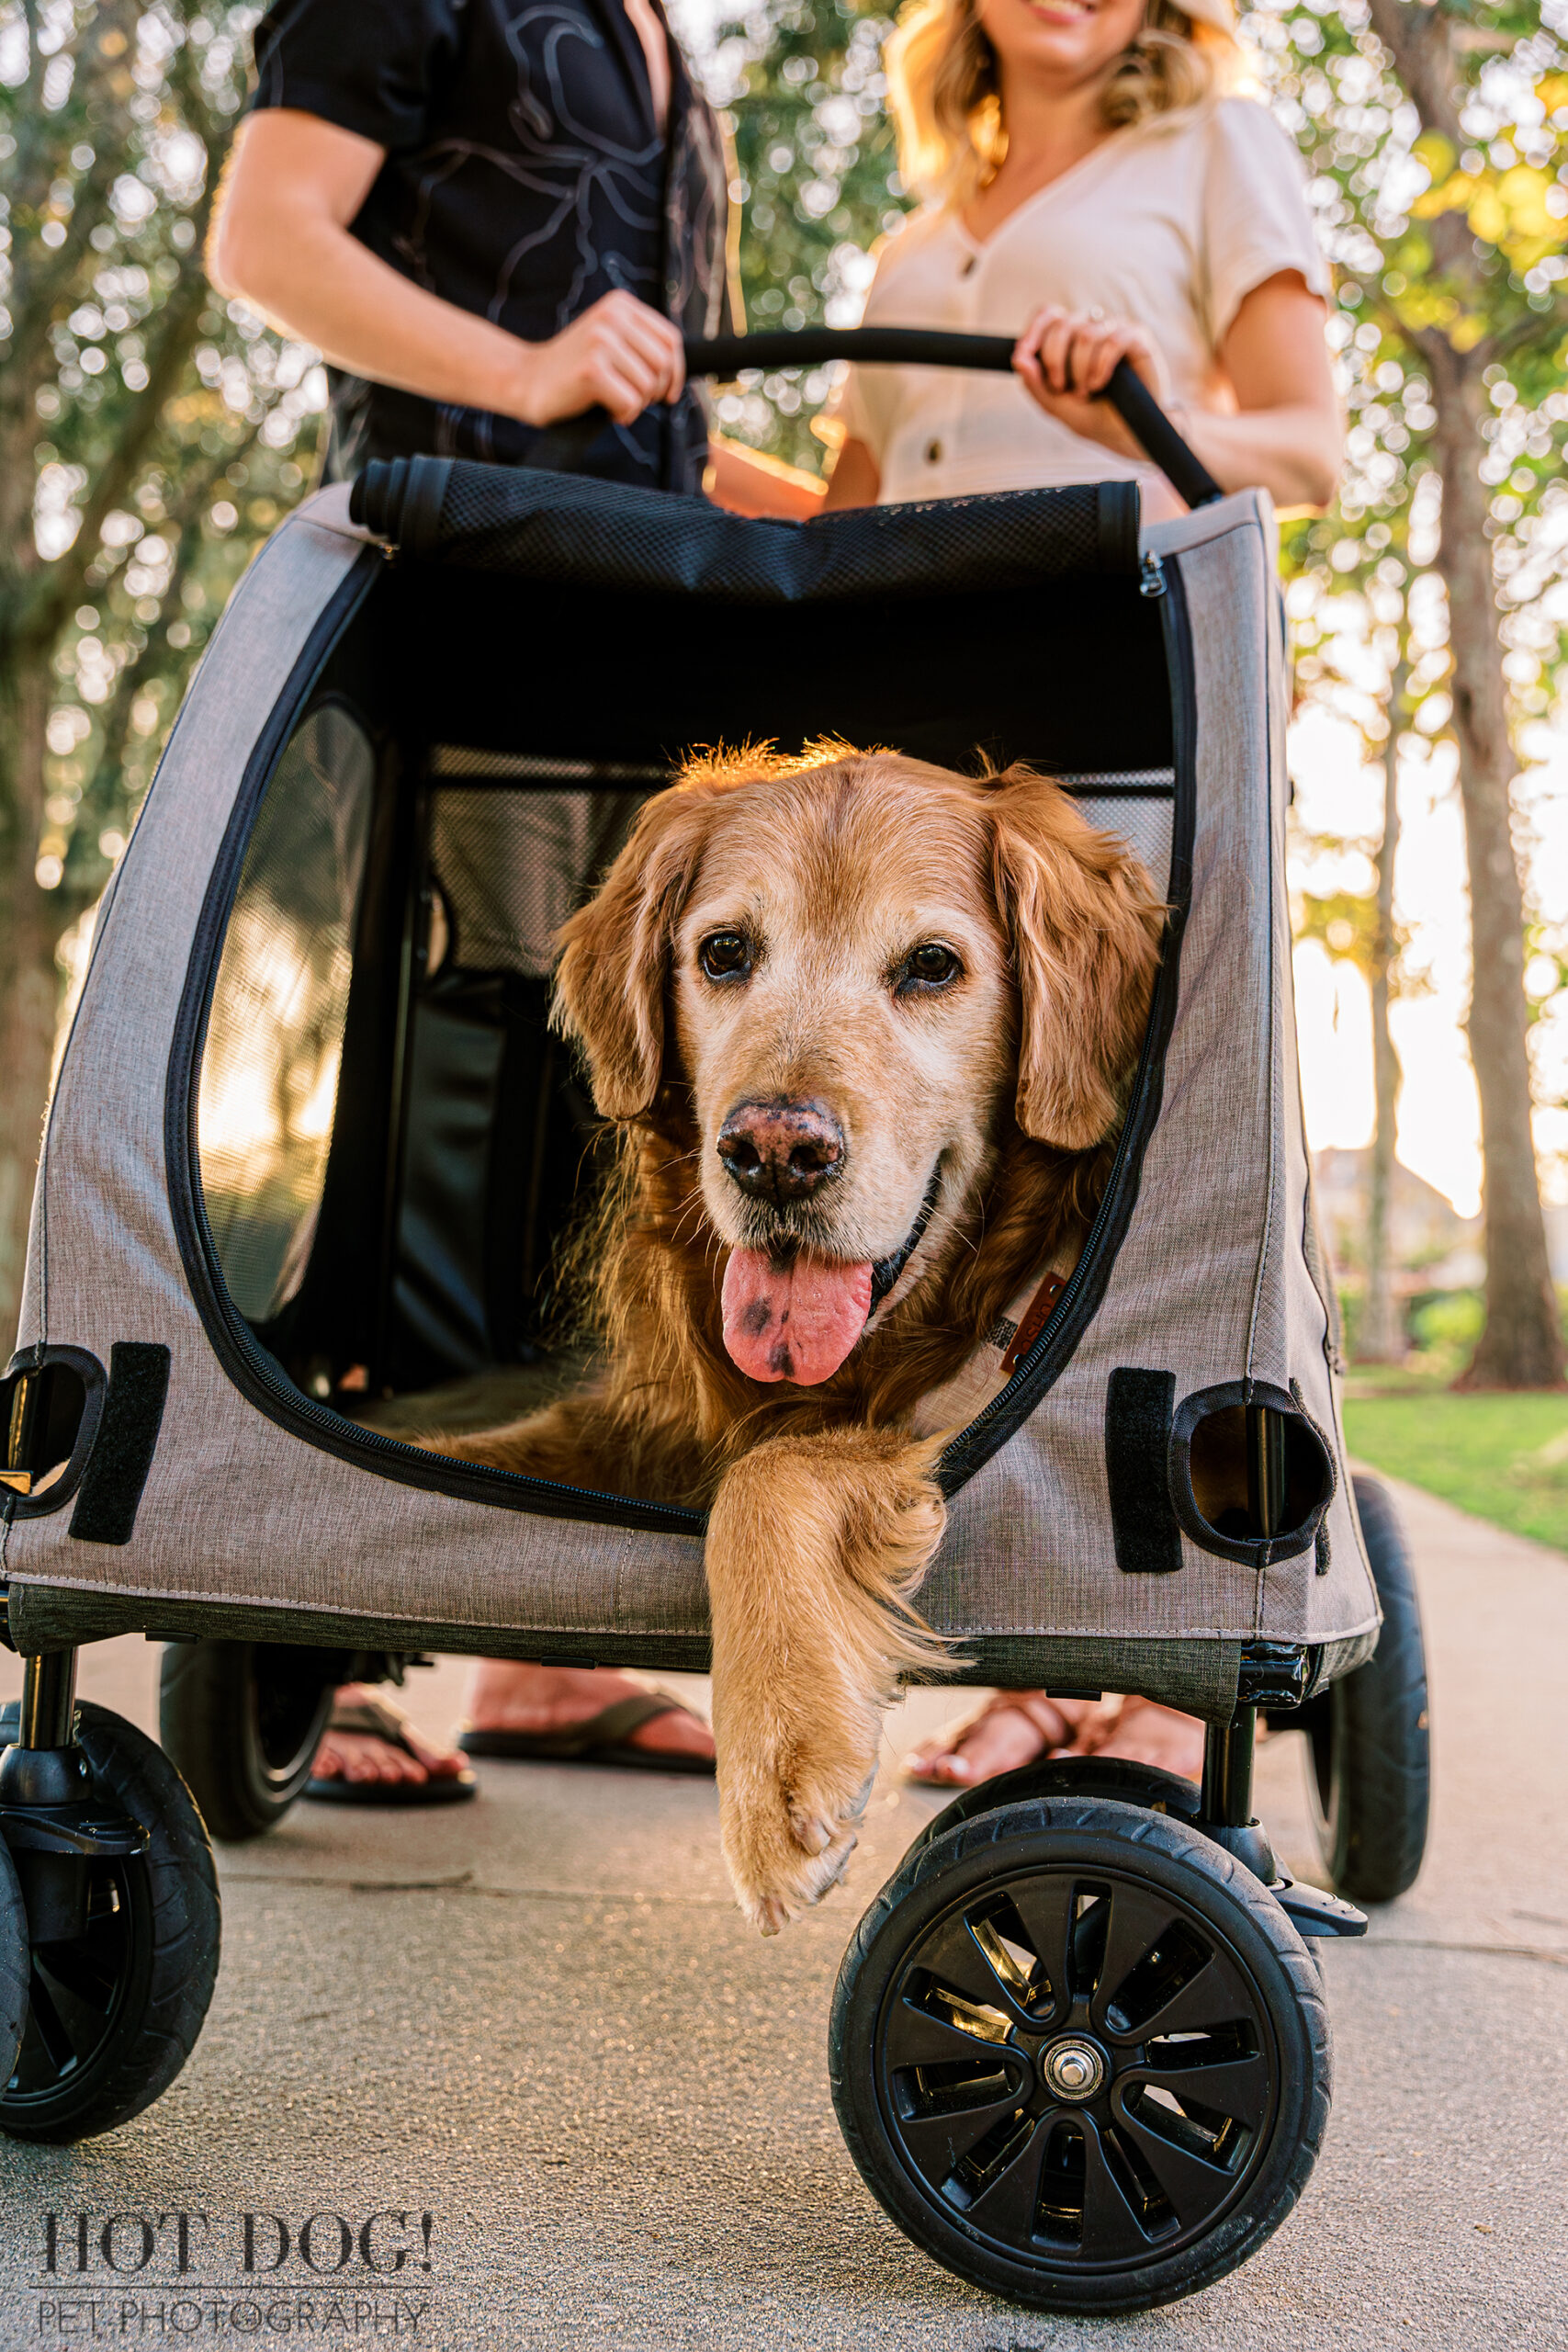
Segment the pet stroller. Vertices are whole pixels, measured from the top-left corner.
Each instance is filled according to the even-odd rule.
[[[1195,503],[1188,518],[1143,530],[1129,482],[871,510],[784,526],[574,476],[422,458],[378,465],[293,514],[244,576],[193,684],[103,912],[51,1111],[38,1183],[21,1347],[5,1378],[6,1637],[28,1663],[0,1770],[0,2127],[58,2141],[113,2126],[166,2088],[198,2033],[218,1963],[211,1849],[174,1757],[220,1834],[254,1835],[299,1792],[333,1683],[395,1673],[424,1649],[680,1670],[708,1664],[701,1516],[631,1495],[584,1491],[423,1453],[396,1435],[400,1400],[483,1374],[520,1409],[579,1369],[552,1336],[553,1249],[592,1161],[590,1106],[545,1023],[550,938],[687,746],[751,739],[877,742],[948,765],[1028,759],[1137,849],[1172,904],[1164,961],[1113,1172],[1079,1265],[999,1393],[945,1450],[950,1529],[919,1604],[977,1683],[1148,1694],[1208,1725],[1202,1787],[1123,1761],[1049,1762],[963,1794],[920,1837],[852,1939],[832,2007],[830,2075],[846,2142],[873,2192],[913,2241],[981,2287],[1050,2310],[1119,2311],[1172,2298],[1224,2275],[1289,2211],[1312,2167],[1328,2111],[1328,2028],[1308,1938],[1365,1929],[1349,1903],[1287,1881],[1251,1808],[1257,1711],[1308,1728],[1325,1856],[1341,1894],[1387,1898],[1415,1876],[1426,1826],[1426,1721],[1418,1616],[1387,1498],[1347,1476],[1335,1390],[1335,1304],[1316,1241],[1295,1058],[1284,877],[1286,653],[1267,503],[1214,491],[1145,395],[1134,425]],[[126,1631],[165,1641],[164,1752],[73,1692],[76,1646]],[[1005,345],[870,334],[699,347],[694,368],[812,363],[829,353],[997,366]],[[1202,1516],[1204,1450],[1243,1441],[1247,1507]]]

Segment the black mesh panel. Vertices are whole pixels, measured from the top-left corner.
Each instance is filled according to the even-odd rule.
[[[1024,587],[1072,576],[1133,573],[1137,566],[1138,497],[1135,484],[1110,482],[853,510],[822,515],[803,526],[736,517],[706,503],[561,474],[421,458],[377,462],[355,484],[355,518],[425,561],[574,585],[670,592],[744,604],[781,604]]]

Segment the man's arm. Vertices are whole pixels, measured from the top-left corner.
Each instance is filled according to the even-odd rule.
[[[350,232],[386,156],[378,144],[304,112],[280,108],[257,112],[242,126],[225,178],[207,259],[216,286],[244,300],[346,371],[441,402],[477,408],[540,427],[598,404],[626,424],[651,402],[678,399],[685,379],[681,334],[674,323],[621,290],[604,297],[553,339],[533,345],[417,286],[369,252]]]

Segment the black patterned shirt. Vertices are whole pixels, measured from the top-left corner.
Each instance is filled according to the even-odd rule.
[[[421,287],[530,341],[547,340],[611,289],[623,288],[700,336],[718,333],[724,310],[728,173],[720,130],[671,39],[671,88],[667,132],[657,129],[645,55],[620,0],[276,0],[256,28],[254,107],[304,110],[378,144],[388,157],[351,229],[368,249]],[[707,432],[705,407],[695,390],[622,427],[606,418],[595,434],[542,431],[483,411],[444,403],[333,371],[333,473],[343,477],[372,458],[431,452],[505,463],[547,464],[682,492],[700,490]]]

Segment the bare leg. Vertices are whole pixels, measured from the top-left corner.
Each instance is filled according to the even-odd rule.
[[[842,1876],[877,1762],[882,1711],[894,1695],[899,1668],[941,1662],[942,1647],[902,1604],[918,1586],[941,1539],[945,1511],[931,1472],[938,1448],[883,1431],[853,1429],[773,1440],[754,1448],[725,1474],[711,1514],[705,1558],[714,1623],[715,1715],[724,1855],[743,1911],[764,1934],[775,1933],[796,1910],[816,1903]]]

